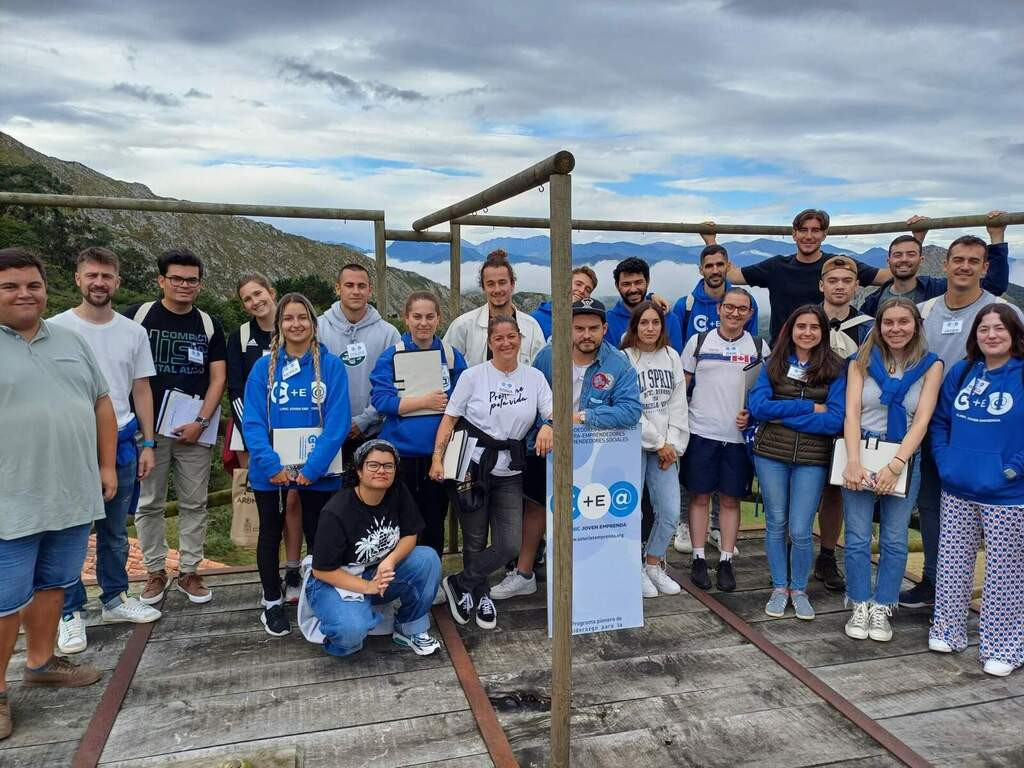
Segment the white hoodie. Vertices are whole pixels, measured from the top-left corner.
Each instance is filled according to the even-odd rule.
[[[681,457],[689,441],[688,414],[685,377],[680,357],[672,347],[666,346],[652,353],[644,353],[633,347],[623,350],[637,372],[640,401],[644,410],[640,419],[642,447],[647,451],[658,451],[668,442]]]

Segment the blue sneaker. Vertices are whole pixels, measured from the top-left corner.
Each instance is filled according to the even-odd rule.
[[[769,616],[779,618],[784,616],[789,597],[787,589],[783,588],[774,589],[770,598],[765,607],[765,613]]]
[[[810,620],[815,619],[815,613],[805,591],[792,591],[790,595],[797,619]]]

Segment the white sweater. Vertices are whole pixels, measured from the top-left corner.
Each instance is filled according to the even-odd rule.
[[[666,346],[652,353],[642,353],[638,348],[630,348],[624,351],[637,372],[640,399],[643,409],[640,422],[642,446],[645,451],[658,451],[668,442],[680,456],[684,453],[689,439],[688,415],[685,377],[680,357],[673,348]]]
[[[465,358],[468,366],[477,365],[487,361],[487,331],[489,319],[488,304],[463,314],[453,320],[444,337],[444,342],[459,350]],[[546,344],[543,332],[535,319],[522,310],[516,310],[516,318],[522,337],[519,361],[526,365],[531,365],[538,351]]]

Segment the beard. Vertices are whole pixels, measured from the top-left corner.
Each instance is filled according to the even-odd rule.
[[[101,293],[86,292],[83,297],[86,302],[92,306],[99,308],[105,307],[111,303],[112,299],[112,295],[109,293]]]

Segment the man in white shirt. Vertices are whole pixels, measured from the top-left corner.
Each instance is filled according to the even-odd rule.
[[[453,320],[444,337],[444,341],[462,352],[469,366],[477,365],[491,358],[487,342],[487,328],[491,318],[504,315],[514,317],[518,323],[522,337],[519,361],[529,366],[545,343],[545,336],[538,322],[527,313],[518,311],[512,302],[516,281],[512,266],[505,251],[499,249],[491,252],[484,262],[480,272],[480,285],[488,301],[481,307],[463,314]]]
[[[138,497],[138,482],[152,471],[154,464],[154,432],[153,403],[149,377],[156,373],[146,332],[142,326],[113,311],[112,301],[121,281],[117,254],[105,248],[92,247],[84,250],[78,256],[75,280],[83,298],[78,306],[52,318],[49,322],[78,333],[91,348],[108,383],[119,430],[117,459],[118,489],[114,498],[105,503],[105,519],[95,521],[96,543],[96,575],[101,588],[102,619],[105,623],[116,622],[148,623],[160,618],[161,612],[129,596],[126,566],[128,554],[127,517],[134,513]],[[64,654],[82,652],[87,646],[85,625],[81,613],[88,598],[81,579],[74,586],[66,589],[62,619],[58,627],[58,649]],[[141,450],[136,447],[136,434],[141,431],[143,438]],[[133,414],[129,396],[134,400],[135,410]]]

